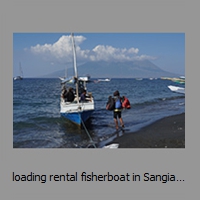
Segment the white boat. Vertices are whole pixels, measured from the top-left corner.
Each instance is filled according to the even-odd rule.
[[[180,76],[181,79],[185,79],[185,76]]]
[[[64,81],[66,78],[67,77],[57,77],[62,81]]]
[[[87,96],[86,100],[88,100],[83,102],[80,100],[80,95],[81,89],[85,89],[87,91],[86,85],[86,81],[80,80],[78,77],[76,61],[76,55],[74,39],[74,35],[72,34],[71,33],[72,42],[72,46],[74,58],[74,70],[75,74],[74,78],[75,88],[75,98],[73,102],[70,102],[66,101],[61,95],[60,108],[60,112],[61,116],[80,126],[82,124],[87,121],[90,117],[94,110],[94,100],[92,94],[92,93],[87,92]],[[72,79],[69,78],[65,80],[65,83],[63,80],[62,84],[67,84],[68,81]]]
[[[79,81],[80,80],[87,82],[90,82],[90,75],[86,75],[88,76],[83,76],[79,77]]]
[[[69,77],[67,78],[61,77],[58,78],[61,80],[61,84],[70,83],[74,83],[74,77]]]
[[[168,86],[168,87],[171,91],[179,93],[185,94],[185,88],[171,85]]]
[[[108,78],[104,79],[99,79],[96,81],[101,82],[108,82],[112,80]]]
[[[21,76],[18,76],[14,77],[14,80],[22,80],[24,78]]]
[[[65,76],[63,77],[57,77],[62,81],[64,81],[67,77],[67,69],[65,69]]]
[[[74,80],[73,79],[75,78],[71,77],[70,76],[70,80],[69,77],[65,76],[66,77],[58,77],[61,81],[61,83],[65,82],[67,80],[68,83],[74,83]],[[84,77],[78,77],[78,79],[82,81],[89,82],[90,80],[90,76],[86,76]]]
[[[107,145],[101,148],[112,149],[116,149],[120,146],[119,145],[118,143],[112,143],[114,144]]]
[[[65,69],[65,76],[63,77],[57,77],[61,80],[61,84],[66,82],[67,81],[69,83],[74,83],[73,77],[71,77],[69,78],[67,74],[67,66]]]
[[[21,61],[19,64],[19,74],[21,75],[14,77],[14,80],[22,80],[23,78],[23,73],[21,65]]]

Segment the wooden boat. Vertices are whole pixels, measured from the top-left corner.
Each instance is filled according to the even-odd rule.
[[[66,101],[61,95],[60,108],[60,112],[61,116],[80,126],[81,124],[86,122],[90,117],[94,110],[94,100],[92,95],[93,94],[88,92],[86,93],[86,97],[87,95],[86,101],[81,101],[80,98],[81,90],[86,90],[87,92],[86,82],[87,81],[81,80],[78,77],[76,62],[76,54],[75,47],[74,36],[75,35],[71,34],[72,42],[72,46],[74,58],[74,71],[75,75],[73,78],[74,78],[75,88],[75,97],[73,102],[70,102]],[[71,79],[71,78],[69,78],[62,82],[62,85],[66,85]]]

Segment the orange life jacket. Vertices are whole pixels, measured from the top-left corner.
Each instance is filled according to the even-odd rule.
[[[124,97],[124,102],[123,100],[122,107],[125,108],[130,109],[131,107],[130,103],[127,97]]]

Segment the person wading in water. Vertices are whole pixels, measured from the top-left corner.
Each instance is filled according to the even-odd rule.
[[[122,97],[121,99],[120,94],[118,90],[114,92],[113,97],[114,95],[115,104],[115,108],[113,112],[114,121],[116,129],[117,131],[119,127],[118,124],[118,118],[120,123],[120,124],[123,129],[124,127],[124,123],[122,117]]]

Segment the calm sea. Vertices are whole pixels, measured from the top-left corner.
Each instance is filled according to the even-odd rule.
[[[122,111],[122,114],[125,125],[125,129],[123,134],[129,133],[137,130],[155,121],[164,117],[185,112],[185,95],[172,92],[168,89],[167,85],[173,85],[184,86],[169,80],[153,79],[154,80],[146,79],[139,80],[133,79],[113,79],[109,82],[101,82],[97,83],[91,82],[86,85],[89,92],[92,92],[95,100],[95,110],[87,126],[87,130],[78,128],[73,124],[64,119],[60,115],[60,98],[61,86],[59,78],[55,79],[24,79],[21,81],[13,81],[13,148],[86,148],[91,146],[91,137],[96,147],[102,147],[106,142],[110,141],[117,136],[113,120],[113,115],[112,111],[107,111],[105,108],[108,96],[113,94],[114,90],[119,90],[121,96],[126,95],[131,103],[131,109]]]

